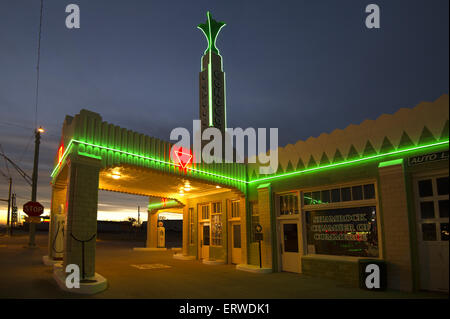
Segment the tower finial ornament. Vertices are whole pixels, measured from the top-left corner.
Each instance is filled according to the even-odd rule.
[[[199,24],[198,27],[204,34],[207,39],[208,43],[208,46],[204,53],[211,51],[219,55],[219,51],[216,46],[216,40],[218,35],[220,31],[226,24],[223,22],[219,22],[213,19],[210,12],[208,10],[207,15],[207,20],[205,24]]]

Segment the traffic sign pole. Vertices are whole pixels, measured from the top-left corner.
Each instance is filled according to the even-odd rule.
[[[258,223],[255,227],[255,240],[258,240],[259,248],[259,263],[261,269],[262,267],[262,263],[261,246],[261,242],[263,239],[262,226],[259,224]]]
[[[259,242],[259,260],[260,268],[262,268],[262,264],[261,251],[261,240],[257,241]]]
[[[13,230],[14,226],[17,222],[17,212],[16,199],[16,195],[14,192],[12,195],[12,211],[10,229],[10,236],[14,235],[13,234]]]
[[[8,202],[7,219],[7,234],[10,235],[11,233],[11,220],[10,216],[11,204],[11,193],[12,183],[12,179],[10,176],[9,181],[9,187]]]
[[[35,131],[35,146],[34,163],[33,167],[32,184],[32,193],[31,200],[32,202],[36,202],[37,185],[38,175],[38,170],[39,152],[40,138],[41,128],[40,128]],[[29,226],[29,242],[28,247],[33,248],[36,246],[35,241],[35,223],[30,223]]]
[[[40,216],[44,211],[44,207],[38,202],[29,201],[23,205],[23,210],[28,216],[27,220],[29,224],[30,232],[30,239],[28,247],[31,248],[36,247],[34,240],[35,225],[40,222]]]

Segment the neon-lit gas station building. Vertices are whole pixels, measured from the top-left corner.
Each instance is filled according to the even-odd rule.
[[[62,258],[62,265],[76,264],[83,268],[84,278],[103,283],[107,282],[95,269],[95,236],[97,232],[97,202],[99,189],[149,197],[146,247],[158,250],[157,226],[159,212],[169,210],[183,214],[183,251],[173,257],[187,260],[200,260],[207,264],[234,264],[238,270],[263,273],[284,271],[337,279],[353,286],[358,286],[360,262],[366,259],[384,261],[387,267],[387,288],[409,291],[419,290],[448,291],[448,238],[449,234],[448,199],[449,98],[444,95],[433,102],[424,102],[412,108],[403,108],[392,114],[384,114],[377,118],[289,145],[278,148],[279,165],[276,174],[267,175],[259,174],[259,164],[223,163],[206,164],[190,162],[186,165],[171,159],[172,143],[149,136],[103,121],[101,115],[84,109],[74,116],[66,116],[62,129],[61,144],[55,156],[52,183],[51,223],[59,218],[64,220],[63,254],[56,254],[53,249],[54,228],[50,227],[48,261],[53,262]],[[224,132],[226,125],[225,76],[219,51],[215,45],[215,40],[224,23],[213,20],[208,12],[206,23],[199,26],[208,40],[208,47],[203,55],[199,79],[199,115],[203,129],[213,126]],[[97,289],[106,289],[104,284]]]

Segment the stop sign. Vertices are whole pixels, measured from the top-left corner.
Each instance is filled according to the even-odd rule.
[[[35,202],[29,201],[23,205],[23,211],[29,216],[39,216],[44,213],[44,208],[39,202]]]

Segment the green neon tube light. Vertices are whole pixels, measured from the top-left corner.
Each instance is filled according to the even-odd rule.
[[[321,204],[324,203],[320,200],[316,200],[311,197],[304,195],[303,194],[304,198],[305,198],[311,201],[312,204]]]
[[[208,42],[208,46],[204,53],[205,54],[209,51],[213,51],[214,53],[219,54],[219,51],[216,46],[216,40],[220,31],[226,24],[223,22],[217,21],[213,19],[210,12],[208,11],[206,15],[207,15],[207,19],[206,23],[202,24],[199,24],[197,28],[201,30],[205,36]]]
[[[401,165],[403,163],[403,159],[395,159],[397,160],[393,160],[379,163],[378,167],[380,168],[394,165]]]
[[[366,157],[318,167],[296,171],[288,173],[284,173],[274,176],[247,181],[205,171],[188,167],[187,170],[200,173],[207,175],[230,180],[242,183],[246,183],[249,184],[291,176],[311,172],[334,168],[346,165],[368,161],[376,159],[409,152],[449,144],[449,140],[445,141],[398,150],[386,153]],[[72,139],[69,143],[63,155],[61,160],[52,171],[51,176],[53,176],[59,168],[61,163],[63,162],[74,143],[81,144],[120,153],[154,161],[157,162],[173,166],[178,166],[177,164],[160,160],[153,158],[120,150],[84,142]]]
[[[149,210],[163,208],[171,208],[171,206],[178,206],[181,204],[174,200],[169,200],[165,202],[155,203],[150,203],[148,206],[148,208]]]
[[[208,71],[208,94],[209,114],[209,126],[213,126],[213,120],[212,93],[212,72],[211,55],[211,51],[209,51]]]
[[[64,161],[67,155],[73,144],[73,138],[69,143],[64,152],[63,155],[60,160],[54,168],[50,176],[53,177],[53,176],[58,170]]]
[[[227,120],[226,103],[226,76],[224,72],[224,86],[223,84],[224,88],[224,128],[226,131],[227,125]]]
[[[209,11],[207,13],[207,20],[205,24],[199,24],[197,28],[202,31],[206,38],[208,43],[208,46],[204,53],[204,54],[208,53],[209,57],[208,64],[208,92],[209,114],[209,126],[213,126],[213,111],[212,107],[213,103],[212,98],[212,52],[220,56],[219,51],[216,46],[216,40],[218,35],[220,31],[226,24],[223,22],[219,22],[213,19]]]
[[[439,142],[426,145],[418,146],[406,149],[393,151],[391,152],[369,156],[361,158],[328,165],[321,166],[288,173],[284,173],[274,176],[249,181],[249,183],[255,183],[263,181],[275,179],[285,177],[302,174],[304,173],[323,170],[342,166],[362,162],[369,161],[375,159],[404,153],[417,150],[434,147],[435,146],[444,145],[449,143],[448,139],[447,141]]]
[[[51,174],[52,178],[56,172],[60,166],[60,165],[65,159],[71,147],[75,143],[93,147],[107,150],[133,156],[140,158],[149,160],[157,162],[163,164],[170,165],[175,167],[179,167],[176,163],[164,161],[150,157],[132,153],[113,148],[96,145],[91,143],[83,142],[78,140],[72,139],[69,144],[64,153],[61,160],[54,169]],[[230,180],[242,183],[248,183],[247,181],[234,178],[223,175],[213,173],[193,168],[187,167],[184,169],[191,171],[196,172],[207,175],[216,177]]]

